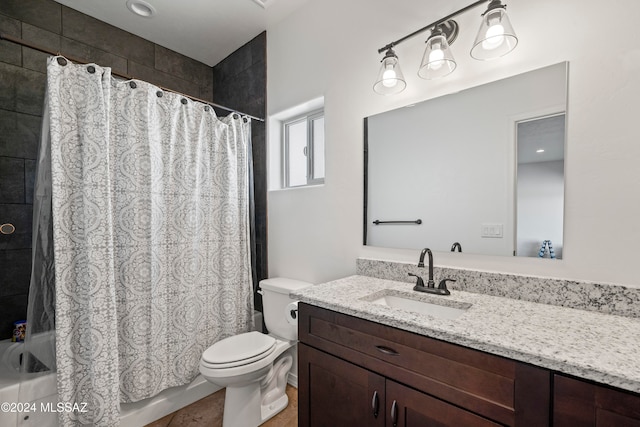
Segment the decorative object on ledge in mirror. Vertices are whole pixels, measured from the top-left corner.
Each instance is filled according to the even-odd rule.
[[[423,223],[421,219],[416,219],[418,220],[402,221],[384,221],[376,220],[372,222],[372,223],[376,225],[385,224],[415,224],[419,225]]]
[[[450,46],[455,40],[459,31],[459,26],[452,18],[490,0],[480,0],[455,12],[378,49],[378,53],[385,53],[373,90],[382,95],[396,94],[406,89],[406,82],[400,67],[399,60],[393,48],[403,42],[429,29],[430,34],[426,42],[426,47],[418,73],[419,77],[426,79],[434,79],[446,76],[455,70],[456,64]],[[518,40],[514,30],[506,13],[506,5],[502,4],[500,0],[491,0],[486,10],[482,15],[482,22],[470,53],[473,58],[479,60],[488,60],[503,56],[510,52],[516,47]]]
[[[453,252],[457,251],[455,250],[457,249],[460,253],[462,252],[462,248],[460,243],[458,242],[454,242],[452,246],[450,251]]]
[[[545,253],[548,249],[550,259],[554,259],[556,258],[554,249],[553,248],[551,240],[544,240],[537,257],[544,258]]]

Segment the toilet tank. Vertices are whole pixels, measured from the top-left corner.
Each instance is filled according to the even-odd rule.
[[[311,283],[285,278],[271,278],[260,281],[260,286],[262,290],[264,320],[269,333],[281,338],[288,340],[297,340],[297,326],[288,323],[285,316],[285,311],[288,303],[295,301],[288,296],[290,292],[311,286]]]

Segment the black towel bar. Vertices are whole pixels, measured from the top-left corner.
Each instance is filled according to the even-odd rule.
[[[384,224],[418,224],[418,225],[422,224],[422,220],[420,219],[416,219],[418,220],[408,221],[383,221],[377,220],[373,221],[373,224],[377,225]]]

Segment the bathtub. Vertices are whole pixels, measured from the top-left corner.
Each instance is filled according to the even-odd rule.
[[[0,410],[0,426],[26,426],[31,425],[56,426],[56,419],[40,411],[30,411],[34,404],[39,410],[41,405],[56,401],[56,393],[55,374],[48,372],[20,374],[20,362],[24,347],[24,343],[15,343],[8,340],[0,340],[0,404],[7,403],[14,406]],[[16,405],[23,405],[28,402],[29,412],[14,412],[19,409]],[[41,335],[39,343],[43,349],[42,344],[49,338]],[[40,354],[43,359],[47,359],[45,350]]]
[[[24,343],[14,343],[9,340],[0,340],[0,404],[6,402],[13,405],[13,410],[19,409],[19,405],[28,406],[29,412],[14,412],[0,411],[0,426],[5,427],[19,426],[40,427],[57,427],[57,415],[42,409],[55,407],[57,402],[56,377],[55,373],[47,372],[20,374],[19,370],[21,355],[24,349]],[[210,383],[199,375],[194,381],[187,385],[168,389],[151,398],[138,402],[121,405],[121,427],[140,427],[218,391],[220,387]],[[53,357],[48,350],[51,346],[42,345],[51,337],[41,336],[39,346],[35,339],[31,351],[47,366],[46,361]]]

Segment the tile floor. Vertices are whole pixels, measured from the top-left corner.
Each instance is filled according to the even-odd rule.
[[[224,403],[225,388],[192,404],[178,411],[168,415],[146,426],[147,427],[221,427]],[[298,427],[297,416],[298,408],[297,389],[287,384],[287,393],[289,400],[288,406],[281,412],[260,427]]]

